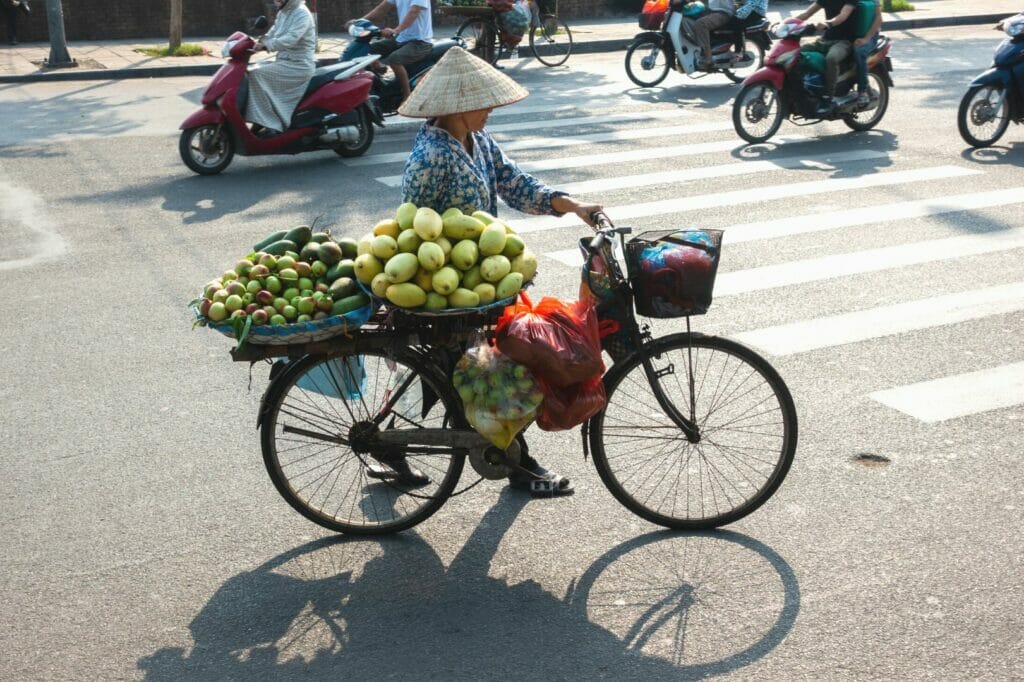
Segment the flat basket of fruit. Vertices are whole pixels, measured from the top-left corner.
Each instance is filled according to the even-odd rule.
[[[497,317],[533,279],[537,270],[537,259],[509,224],[483,211],[466,214],[456,208],[450,208],[441,214],[428,207],[419,207],[407,202],[398,207],[394,218],[382,220],[358,242],[353,271],[364,292],[382,301],[394,320],[410,317],[438,318],[463,316],[480,318]]]
[[[205,285],[202,295],[191,303],[197,325],[206,326],[243,343],[258,345],[280,345],[315,342],[355,332],[371,317],[374,309],[368,296],[360,290],[354,275],[354,258],[357,254],[357,243],[352,239],[334,239],[329,232],[313,232],[310,227],[302,226],[292,230],[276,232],[253,246],[252,252],[220,276]]]

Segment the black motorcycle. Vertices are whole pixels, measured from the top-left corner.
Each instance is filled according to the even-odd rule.
[[[352,39],[340,56],[339,63],[354,62],[372,56],[370,49],[372,42],[382,37],[382,30],[367,20],[361,19],[353,21],[348,30]],[[403,93],[400,85],[395,78],[385,76],[375,71],[374,85],[371,90],[371,98],[382,116],[394,116],[403,100]],[[466,43],[458,37],[434,41],[433,49],[427,57],[415,63],[406,65],[410,86],[413,90],[422,78],[452,46],[466,48]],[[373,71],[377,62],[373,61],[366,65]],[[377,120],[378,124],[382,126],[382,120]]]

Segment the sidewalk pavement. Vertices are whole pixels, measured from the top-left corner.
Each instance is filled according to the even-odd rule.
[[[224,63],[219,52],[226,36],[207,38],[186,38],[184,42],[201,44],[209,51],[209,56],[157,58],[148,57],[136,51],[140,48],[165,46],[167,41],[155,38],[126,41],[69,42],[68,49],[77,66],[69,68],[47,69],[42,66],[49,55],[49,43],[30,43],[13,46],[0,46],[0,83],[22,83],[79,80],[113,80],[135,78],[211,75]],[[892,31],[944,26],[994,23],[1021,10],[1021,0],[986,0],[974,2],[959,0],[912,0],[916,10],[883,14],[883,31]],[[575,55],[623,50],[638,31],[637,16],[575,19],[568,22],[573,34]],[[334,61],[347,43],[347,35],[340,33],[322,33],[317,60],[322,64]],[[769,19],[779,21],[803,11],[809,2],[798,0],[774,0],[770,6]],[[435,31],[436,38],[445,35],[445,29],[454,32],[455,27],[444,26]],[[524,59],[529,56],[529,50],[519,50]]]

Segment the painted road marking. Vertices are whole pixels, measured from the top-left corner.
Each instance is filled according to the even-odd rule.
[[[923,382],[876,392],[869,394],[870,398],[924,422],[932,423],[993,410],[1024,404],[1024,362],[1021,362]]]
[[[939,296],[893,305],[763,328],[732,335],[738,340],[777,356],[794,354],[923,329],[1024,310],[1024,282],[1009,284]]]
[[[517,164],[521,170],[532,173],[567,168],[593,167],[608,164],[641,161],[657,158],[673,158],[721,152],[728,152],[742,148],[744,145],[738,144],[732,139],[702,143],[591,154],[567,157],[556,157],[540,162]],[[377,177],[378,182],[392,186],[400,185],[401,175]],[[808,137],[794,136],[775,140],[776,145],[790,144],[807,141]],[[402,161],[409,155],[402,153]]]
[[[835,171],[837,164],[888,157],[888,153],[868,150],[857,150],[809,157],[788,157],[771,160],[744,161],[712,166],[681,169],[627,176],[611,177],[594,180],[559,184],[558,189],[573,196],[628,188],[661,185],[765,173],[778,170],[808,168],[825,171]]]
[[[981,174],[980,170],[950,165],[946,165],[901,171],[882,172],[850,178],[838,178],[758,187],[754,190],[747,189],[640,203],[606,208],[606,213],[619,223],[635,218],[708,209],[817,194],[837,192],[881,186],[905,184]],[[584,225],[575,214],[567,214],[560,217],[547,216],[512,220],[516,230],[520,234],[557,228],[578,229]]]
[[[689,116],[684,110],[672,109],[577,117],[555,118],[488,125],[486,130],[493,135],[524,130],[536,130],[556,128],[577,128],[583,126],[627,122],[639,120],[662,120]],[[401,162],[408,156],[409,150],[403,152],[375,155],[344,160],[345,164],[351,166],[362,166]],[[516,140],[505,143],[498,140],[503,150],[507,151],[517,149],[558,145],[547,138],[536,138],[532,140]],[[731,129],[731,125],[719,122],[702,124],[694,124],[694,132]],[[651,135],[642,135],[638,133],[638,137],[647,137]],[[616,138],[609,139],[639,139],[637,138]],[[550,138],[556,141],[564,138]]]
[[[719,274],[715,283],[715,296],[738,294],[836,278],[840,277],[945,260],[949,260],[1024,247],[1024,227],[1014,229],[925,241],[897,246],[877,248]]]
[[[724,244],[781,237],[866,224],[898,221],[951,213],[1024,203],[1024,187],[1006,189],[884,204],[860,208],[835,211],[732,225],[725,228]]]

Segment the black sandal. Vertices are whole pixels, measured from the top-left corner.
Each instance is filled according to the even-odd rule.
[[[549,471],[538,465],[536,465],[524,471],[517,471],[508,477],[510,487],[514,489],[528,491],[532,497],[544,498],[573,495],[575,491],[569,479],[553,472]]]

